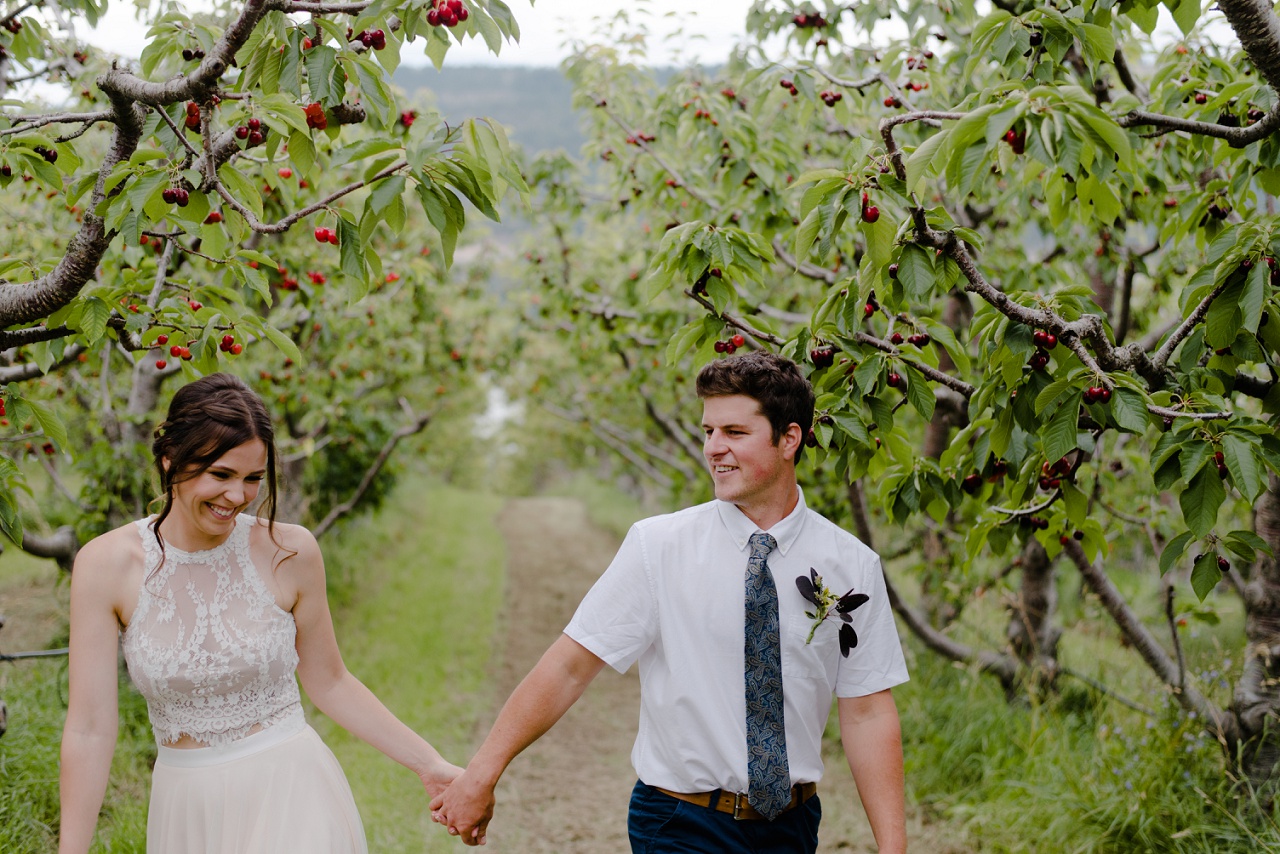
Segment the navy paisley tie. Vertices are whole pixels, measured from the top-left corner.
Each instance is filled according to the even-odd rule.
[[[766,561],[768,555],[776,546],[776,540],[765,532],[751,535],[749,543],[751,550],[745,578],[745,638],[744,659],[748,769],[748,802],[771,821],[790,804],[791,788],[785,737],[778,606],[776,586]]]

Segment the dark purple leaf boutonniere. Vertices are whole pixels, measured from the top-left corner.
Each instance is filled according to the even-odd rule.
[[[840,647],[842,656],[847,657],[850,651],[857,646],[858,640],[855,630],[850,624],[852,620],[851,613],[869,600],[869,596],[850,590],[842,596],[836,596],[824,585],[822,577],[812,567],[808,576],[802,575],[796,578],[796,584],[802,596],[816,607],[814,611],[805,613],[814,621],[805,643],[811,643],[817,630],[827,618],[838,617],[842,622],[839,632]]]

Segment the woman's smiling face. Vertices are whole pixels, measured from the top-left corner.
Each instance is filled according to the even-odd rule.
[[[176,547],[185,551],[197,551],[215,547],[228,537],[236,524],[236,517],[256,499],[266,474],[267,448],[261,440],[253,439],[231,449],[196,476],[174,483],[172,510],[162,526],[168,529],[166,536]]]

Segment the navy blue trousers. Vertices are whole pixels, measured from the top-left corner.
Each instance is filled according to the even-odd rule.
[[[772,854],[813,854],[817,851],[821,806],[817,795],[771,822],[762,820],[735,820],[732,815],[673,798],[641,782],[637,782],[630,803],[628,829],[633,854]]]

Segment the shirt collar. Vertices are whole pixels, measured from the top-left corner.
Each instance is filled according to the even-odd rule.
[[[734,543],[740,551],[747,548],[751,535],[762,530],[733,503],[717,499],[715,503],[721,520]],[[804,523],[806,506],[802,488],[797,484],[798,499],[796,505],[788,516],[773,525],[767,532],[774,537],[780,554],[785,555],[790,547],[797,539]]]

